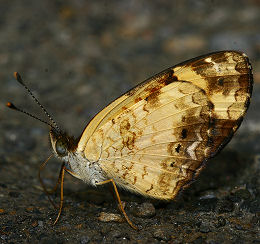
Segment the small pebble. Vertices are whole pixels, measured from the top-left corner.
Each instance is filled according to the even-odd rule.
[[[171,238],[169,234],[164,230],[160,229],[156,229],[153,234],[153,237],[159,240],[165,241],[169,241]]]
[[[43,221],[38,221],[38,225],[39,227],[43,227]]]
[[[38,221],[34,221],[32,224],[33,228],[34,227],[38,226]]]
[[[204,192],[200,195],[199,200],[206,199],[212,199],[217,198],[214,192],[210,191],[206,191]]]
[[[209,227],[206,223],[202,223],[199,230],[201,233],[206,233],[211,232],[210,228]]]
[[[120,230],[112,230],[111,232],[110,230],[109,237],[112,239],[126,238],[127,236],[127,235],[124,231]]]
[[[260,213],[260,199],[255,199],[257,200],[252,201],[250,205],[249,211],[252,213]]]
[[[153,204],[148,202],[144,202],[146,203],[143,203],[137,206],[133,212],[133,213],[136,217],[147,218],[152,218],[156,213],[155,208]]]
[[[226,220],[222,217],[221,216],[217,218],[217,223],[214,225],[218,228],[222,227],[226,225]]]
[[[198,201],[197,205],[198,203],[198,210],[202,212],[207,212],[214,211],[217,205],[218,201],[218,199],[216,198],[202,198]]]
[[[80,244],[86,244],[90,242],[90,238],[87,236],[82,236],[80,239]]]
[[[244,209],[250,212],[251,213],[256,214],[260,212],[260,199],[254,199],[256,200],[251,201],[253,200],[246,200],[242,203],[240,207],[242,208],[240,209]]]
[[[6,240],[7,238],[7,236],[5,235],[1,235],[0,237],[2,240]]]
[[[223,200],[219,202],[218,205],[217,210],[218,208],[218,213],[223,213],[232,212],[234,209],[234,205],[232,201],[227,200]]]
[[[120,214],[116,214],[112,213],[101,212],[99,217],[98,218],[99,221],[104,222],[124,222],[124,220]]]
[[[251,193],[246,189],[239,189],[239,190],[235,192],[235,195],[242,199],[247,199],[251,198]]]
[[[243,230],[244,229],[241,225],[237,224],[236,223],[235,228],[238,230]]]
[[[239,189],[233,193],[230,197],[230,201],[231,200],[234,202],[238,202],[242,200],[247,200],[251,198],[252,197],[250,192],[246,189]]]

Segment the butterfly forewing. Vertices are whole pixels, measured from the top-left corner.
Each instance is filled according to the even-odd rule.
[[[230,51],[225,51],[211,54],[194,59],[168,69],[144,82],[116,100],[99,113],[89,124],[84,131],[78,146],[78,151],[82,152],[89,161],[98,161],[103,171],[119,185],[141,194],[161,199],[170,199],[175,197],[179,190],[190,182],[199,173],[207,159],[217,153],[229,140],[240,124],[249,104],[252,86],[250,65],[246,56],[242,53]]]

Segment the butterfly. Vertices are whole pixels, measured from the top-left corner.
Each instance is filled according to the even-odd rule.
[[[130,226],[137,229],[125,212],[118,193],[117,186],[147,197],[164,200],[170,200],[175,198],[179,191],[187,187],[199,174],[209,159],[218,153],[230,140],[240,125],[249,106],[253,83],[252,69],[247,56],[243,53],[236,51],[219,51],[194,58],[167,69],[143,82],[121,96],[111,103],[101,111],[87,124],[80,137],[76,139],[68,135],[60,129],[45,109],[38,101],[23,81],[20,75],[16,72],[15,77],[27,90],[49,118],[50,123],[46,122],[50,127],[50,140],[55,155],[63,161],[58,182],[61,186],[61,198],[58,216],[55,220],[55,224],[60,216],[63,204],[63,183],[65,171],[93,186],[97,186],[110,183],[114,188],[120,209]],[[8,102],[7,106],[35,117]]]

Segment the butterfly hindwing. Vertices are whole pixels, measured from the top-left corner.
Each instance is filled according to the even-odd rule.
[[[230,139],[240,124],[248,106],[252,84],[250,66],[246,57],[239,52],[225,51],[211,54],[191,60],[168,69],[146,81],[116,100],[99,113],[84,130],[78,148],[90,162],[98,161],[103,171],[119,185],[128,189],[142,194],[161,199],[170,199],[175,197],[179,190],[191,181],[199,173],[207,159],[217,153]]]

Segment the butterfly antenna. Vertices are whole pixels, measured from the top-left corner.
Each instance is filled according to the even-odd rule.
[[[56,123],[47,111],[34,95],[24,82],[22,78],[18,72],[14,72],[14,76],[17,81],[23,86],[42,110],[44,113],[49,119],[53,125],[52,125],[49,123],[40,119],[33,115],[25,111],[18,108],[11,103],[7,103],[7,106],[10,108],[14,109],[30,116],[31,117],[36,119],[44,123],[49,125],[50,126],[54,129],[60,132],[61,132],[60,128],[58,127]]]
[[[28,112],[16,107],[13,103],[9,102],[5,105],[9,108],[25,114],[29,116],[30,117],[31,117],[48,125],[52,128],[56,130],[56,128],[51,124],[33,115],[29,113]]]

